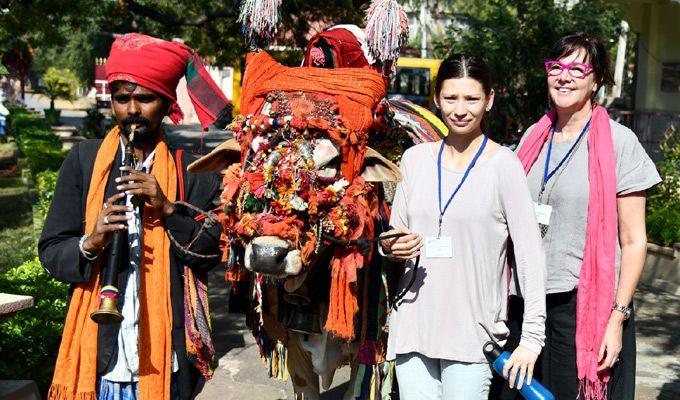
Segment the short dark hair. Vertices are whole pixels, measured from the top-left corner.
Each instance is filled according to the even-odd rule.
[[[586,52],[587,57],[585,61],[592,67],[599,90],[604,85],[613,85],[614,81],[610,66],[610,61],[606,47],[600,38],[583,33],[574,33],[562,37],[554,44],[548,55],[548,59],[555,60],[568,56],[582,49]]]
[[[447,79],[471,78],[477,80],[483,87],[485,94],[488,95],[491,93],[492,87],[491,73],[486,63],[481,58],[474,56],[462,54],[454,54],[447,57],[441,64],[438,71],[435,87],[435,95],[439,96],[443,83]]]

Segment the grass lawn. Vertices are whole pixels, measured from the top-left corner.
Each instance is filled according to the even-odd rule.
[[[33,232],[32,219],[32,209],[29,199],[27,186],[16,176],[0,178],[0,273],[19,265],[25,261],[33,258],[37,253],[36,239]]]

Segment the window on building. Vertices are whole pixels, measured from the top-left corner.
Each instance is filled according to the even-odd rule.
[[[680,63],[663,63],[662,68],[661,91],[670,92],[680,92]]]

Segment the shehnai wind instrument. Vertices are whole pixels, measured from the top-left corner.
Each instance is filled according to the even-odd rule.
[[[112,324],[119,323],[125,318],[118,310],[119,291],[117,285],[121,259],[124,243],[124,236],[121,230],[114,231],[107,263],[103,264],[101,271],[100,305],[98,310],[91,313],[90,316],[93,321],[99,324]],[[124,167],[132,167],[134,159],[134,136],[137,125],[133,124],[130,127],[130,134],[125,149],[123,164]],[[125,198],[120,198],[114,205],[125,205]]]

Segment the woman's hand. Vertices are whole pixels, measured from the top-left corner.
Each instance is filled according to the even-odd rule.
[[[403,260],[412,259],[420,255],[420,250],[423,245],[423,240],[420,235],[411,231],[407,227],[402,227],[385,232],[380,236],[385,236],[397,233],[403,233],[407,234],[398,238],[381,239],[380,244],[384,252],[394,258]]]
[[[126,192],[124,193],[143,197],[146,203],[150,204],[154,209],[161,212],[166,217],[170,215],[174,212],[174,206],[167,198],[160,187],[154,175],[138,171],[130,167],[122,167],[120,170],[129,174],[115,179],[118,184],[117,190]]]
[[[508,382],[510,388],[513,389],[516,379],[518,371],[519,373],[519,382],[517,386],[517,391],[522,388],[525,376],[527,384],[531,384],[535,364],[539,354],[520,345],[512,353],[508,361],[503,368],[503,376]]]
[[[111,234],[113,231],[126,229],[129,218],[125,215],[125,211],[132,211],[132,209],[123,205],[113,205],[116,201],[124,197],[125,193],[119,193],[112,196],[107,199],[102,210],[98,216],[96,222],[93,232],[83,243],[83,250],[91,254],[98,254],[111,242],[112,238]]]
[[[613,311],[607,325],[604,337],[600,347],[598,361],[598,372],[600,372],[611,368],[618,362],[620,353],[622,348],[623,318],[623,314],[617,311]]]

